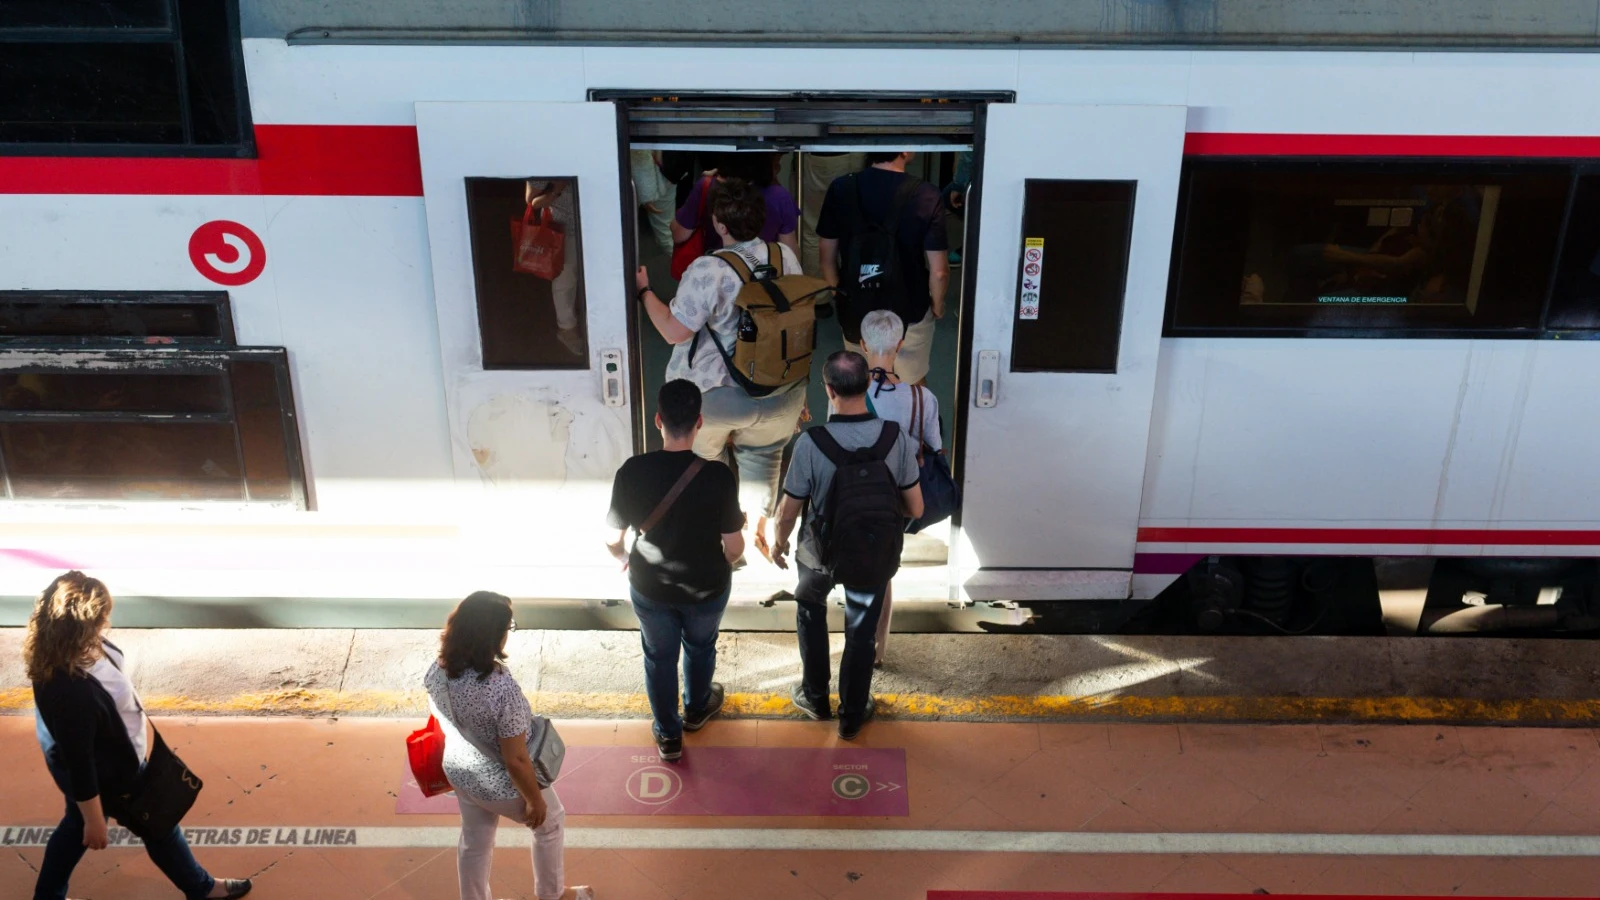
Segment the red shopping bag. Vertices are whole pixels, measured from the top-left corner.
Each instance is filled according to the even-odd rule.
[[[553,280],[563,272],[565,237],[563,229],[546,210],[536,210],[529,204],[521,220],[511,219],[514,271],[530,274],[546,280]]]
[[[707,198],[711,190],[712,179],[708,177],[701,184],[696,226],[688,239],[674,247],[670,267],[671,278],[679,281],[688,267],[697,259],[706,254],[704,233],[708,226],[706,219]]]
[[[453,789],[442,767],[445,745],[445,736],[435,717],[431,716],[424,727],[411,733],[406,740],[407,753],[411,771],[419,788],[425,797],[431,797],[448,792]]]

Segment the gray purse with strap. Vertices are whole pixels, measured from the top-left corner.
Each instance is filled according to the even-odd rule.
[[[550,787],[558,778],[564,762],[566,746],[550,718],[530,713],[530,726],[527,744],[528,754],[533,763],[537,782],[543,788]],[[500,748],[487,746],[460,724],[453,711],[453,699],[451,695],[451,680],[445,672],[445,697],[448,707],[448,719],[457,732],[484,755],[489,758],[504,761]]]

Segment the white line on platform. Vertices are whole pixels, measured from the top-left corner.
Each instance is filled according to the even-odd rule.
[[[1104,833],[838,829],[611,828],[569,828],[566,845],[579,848],[678,850],[752,850],[1010,852],[1093,854],[1238,854],[1479,857],[1567,857],[1600,855],[1600,836],[1229,833]],[[348,848],[445,848],[457,845],[459,829],[448,826],[391,827],[186,827],[191,845],[205,847],[313,845]],[[0,846],[37,847],[49,840],[50,826],[0,827]],[[507,826],[498,832],[498,846],[526,846],[530,838],[519,829]],[[136,846],[122,829],[114,829],[114,846]]]

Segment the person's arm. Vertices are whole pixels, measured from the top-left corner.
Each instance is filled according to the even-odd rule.
[[[783,245],[794,251],[798,254],[800,249],[799,247],[798,230],[794,230],[778,235],[778,242]]]
[[[54,748],[73,788],[72,800],[77,804],[85,822],[83,846],[93,850],[104,849],[108,843],[108,824],[103,808],[94,751],[97,730],[94,715],[94,699],[86,678],[62,674],[35,692],[36,703],[54,742]]]
[[[730,565],[737,561],[743,554],[745,549],[745,541],[742,531],[736,531],[729,533],[722,533],[721,538],[724,557]]]
[[[928,264],[928,282],[933,314],[936,319],[942,319],[945,313],[946,297],[949,280],[949,271],[948,250],[924,251]]]
[[[818,244],[819,252],[819,260],[823,279],[830,286],[837,287],[840,282],[838,264],[838,247],[839,243],[837,239],[819,238]]]
[[[914,520],[922,517],[925,508],[919,482],[908,488],[902,489],[901,493],[904,513],[907,517]]]
[[[670,223],[671,233],[672,239],[675,245],[684,243],[693,236],[695,229],[683,226],[678,221],[675,216]]]
[[[530,828],[539,828],[547,816],[547,807],[537,780],[535,767],[527,751],[528,733],[518,735],[499,738],[499,744],[502,758],[508,774],[525,803],[525,817],[522,822]]]
[[[787,557],[790,549],[790,539],[803,508],[803,500],[785,493],[781,502],[775,527],[772,562],[780,569],[788,569]],[[918,501],[920,504],[920,490],[918,490]]]
[[[649,275],[646,267],[640,266],[636,273],[636,287],[641,292],[647,315],[664,340],[673,345],[685,343],[693,338],[695,333],[674,317],[669,306],[660,299],[649,287]]]
[[[608,526],[604,532],[605,545],[607,550],[616,559],[626,565],[629,559],[629,555],[626,546],[626,529],[613,528]]]

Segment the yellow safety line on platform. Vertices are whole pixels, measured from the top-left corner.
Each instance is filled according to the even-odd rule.
[[[1336,721],[1521,723],[1526,724],[1600,724],[1600,699],[1543,699],[1482,700],[1469,698],[1217,696],[1180,697],[1098,696],[1006,696],[950,697],[926,694],[878,694],[878,711],[888,717],[911,720],[1015,721],[1020,720],[1089,721],[1122,720],[1256,722]],[[144,697],[148,710],[167,714],[410,715],[425,708],[421,692],[288,689],[218,698],[165,695]],[[573,718],[643,717],[650,712],[644,694],[543,692],[532,695],[533,706],[544,714]],[[781,718],[798,716],[786,693],[736,693],[727,696],[726,712],[744,717]],[[0,689],[0,714],[31,711],[32,691],[26,688]]]

